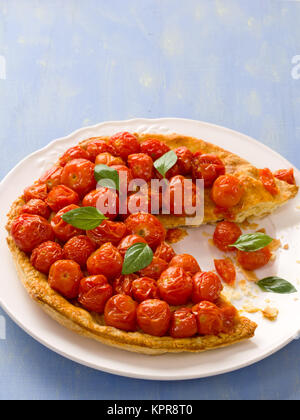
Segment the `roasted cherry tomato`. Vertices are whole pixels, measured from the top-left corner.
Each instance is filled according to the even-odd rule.
[[[103,245],[90,256],[87,261],[87,267],[89,274],[94,275],[98,274],[102,274],[106,276],[108,280],[112,280],[117,277],[121,275],[122,267],[123,263],[123,259],[117,248],[112,245],[112,244],[108,242]]]
[[[88,152],[89,156],[90,159],[94,162],[97,156],[101,153],[109,152],[108,151],[109,147],[105,141],[99,138],[94,138],[87,144],[86,151]]]
[[[44,184],[40,184],[36,183],[24,189],[24,196],[25,202],[27,202],[32,199],[39,199],[44,200],[46,199],[48,194],[47,190],[47,186]]]
[[[37,246],[32,252],[30,259],[31,264],[39,271],[45,274],[48,274],[50,269],[51,265],[55,263],[56,261],[64,259],[64,255],[63,251],[61,247],[58,243],[51,241],[46,241]]]
[[[94,252],[96,248],[93,242],[85,235],[79,235],[72,238],[65,244],[63,249],[66,260],[67,259],[73,260],[78,263],[81,267],[85,267],[88,257]]]
[[[96,165],[101,164],[108,165],[106,166],[119,165],[124,165],[125,163],[121,157],[117,157],[108,152],[104,152],[97,155],[95,162]]]
[[[193,279],[193,283],[192,302],[197,303],[203,301],[208,301],[213,302],[218,299],[223,288],[220,278],[216,274],[212,272],[202,272],[194,275]]]
[[[238,225],[232,222],[224,221],[217,224],[213,237],[214,244],[222,251],[226,252],[231,251],[235,251],[236,248],[228,246],[235,243],[239,238],[242,234],[242,231]]]
[[[199,264],[193,256],[189,254],[180,254],[173,257],[169,265],[170,267],[172,266],[176,266],[180,267],[187,273],[191,275],[193,275],[201,271]]]
[[[58,260],[51,266],[48,279],[50,287],[55,290],[61,294],[65,297],[69,299],[73,299],[77,297],[79,292],[79,287],[80,281],[83,277],[80,267],[75,261],[69,260]]]
[[[45,201],[38,199],[31,199],[24,205],[20,208],[19,213],[22,214],[26,213],[27,214],[31,214],[38,215],[47,219],[50,217],[51,211]]]
[[[74,146],[66,151],[59,160],[59,162],[60,166],[64,166],[71,161],[75,159],[83,159],[90,160],[91,157],[90,156],[88,152],[81,147],[79,146]]]
[[[182,268],[177,266],[173,266],[164,271],[160,277],[157,283],[159,288],[160,295],[165,301],[171,305],[181,305],[186,304],[189,300],[192,294],[193,288],[193,284],[192,279]]]
[[[143,237],[151,248],[156,248],[160,243],[164,241],[166,234],[165,229],[160,221],[154,216],[150,214],[139,213],[137,214],[133,214],[128,217],[125,222],[127,228],[129,233],[137,235]]]
[[[176,310],[172,315],[170,330],[170,335],[174,338],[186,338],[194,336],[198,332],[197,326],[197,322],[196,317],[190,308],[181,308]]]
[[[286,182],[291,185],[296,185],[295,177],[294,176],[294,171],[292,167],[291,169],[287,170],[284,169],[276,171],[274,174],[274,177],[278,179]]]
[[[137,303],[128,295],[119,294],[111,297],[106,303],[104,312],[104,316],[106,324],[113,327],[123,330],[128,331],[136,331],[136,321]]]
[[[205,187],[211,187],[216,179],[222,175],[225,175],[226,170],[225,166],[220,158],[215,155],[209,154],[203,154],[200,152],[196,152],[193,157],[192,166],[193,177],[197,179],[203,179]]]
[[[129,196],[127,200],[127,215],[141,212],[144,213],[159,214],[162,206],[162,196],[160,192],[155,190],[151,189],[151,187],[147,185],[147,186],[143,187],[137,192]]]
[[[177,164],[179,168],[179,173],[182,175],[190,175],[192,171],[192,167],[193,153],[186,147],[184,146],[180,146],[182,147],[179,147],[174,150],[178,158],[177,163]]]
[[[159,294],[158,287],[156,281],[151,278],[147,277],[140,277],[132,282],[132,292],[133,296],[136,301],[141,302],[148,299],[157,299],[159,298]]]
[[[238,316],[238,312],[236,308],[233,306],[229,304],[222,302],[218,302],[218,306],[221,312],[223,321],[223,327],[222,331],[225,333],[230,333],[233,329],[236,323],[236,320]]]
[[[235,282],[236,278],[236,270],[234,265],[231,259],[227,258],[226,259],[214,260],[215,267],[217,272],[224,282],[232,286]]]
[[[140,145],[138,140],[136,136],[130,133],[126,132],[122,132],[114,135],[109,139],[109,144],[112,148],[116,156],[120,156],[125,162],[130,154],[139,153],[140,149]]]
[[[278,195],[279,191],[275,181],[275,179],[270,169],[266,168],[265,169],[259,170],[259,173],[260,179],[264,187],[270,194],[274,196]]]
[[[241,200],[243,196],[244,192],[243,186],[238,178],[232,175],[223,175],[216,179],[213,186],[212,193],[212,198],[216,205],[221,208],[229,208],[233,207],[238,204]]]
[[[81,230],[75,227],[74,227],[66,222],[61,218],[62,215],[72,210],[79,208],[79,206],[75,205],[72,204],[60,210],[51,220],[51,225],[57,239],[62,242],[66,242],[73,237],[84,233],[85,232]]]
[[[96,276],[91,276],[81,279],[79,289],[79,294],[78,301],[85,309],[101,314],[104,312],[104,308],[106,303],[113,293],[112,286],[108,282],[105,276],[101,275],[94,275]]]
[[[49,192],[49,193],[47,198],[46,201],[50,208],[55,212],[57,212],[68,205],[75,204],[75,205],[79,203],[79,197],[77,193],[70,188],[65,186],[66,185],[59,185],[55,187]]]
[[[61,182],[65,185],[78,193],[82,197],[92,190],[96,187],[96,181],[94,177],[94,164],[90,161],[86,159],[74,159],[67,163],[64,168],[61,177]]]
[[[192,311],[196,315],[198,330],[199,335],[218,335],[223,329],[223,319],[221,310],[214,304],[207,301],[203,301],[193,306]]]
[[[272,254],[269,248],[267,247],[257,251],[252,252],[238,251],[238,261],[241,266],[246,270],[251,271],[258,269],[268,264],[272,256]]]
[[[46,219],[42,217],[37,215],[27,214],[22,214],[13,220],[10,231],[13,238],[17,246],[23,251],[27,253],[32,251],[36,247],[43,242],[55,239],[51,226]]]
[[[113,282],[113,286],[114,294],[124,294],[128,295],[132,297],[132,282],[138,278],[139,276],[135,274],[131,274],[129,275],[122,275],[114,280]]]
[[[56,186],[61,184],[61,176],[63,169],[61,166],[54,165],[51,169],[47,171],[40,177],[39,182],[43,184],[46,184],[47,186],[48,191],[51,191],[52,188]]]
[[[138,235],[128,235],[122,239],[117,248],[122,256],[123,257],[124,257],[128,249],[133,245],[137,243],[146,243],[145,239],[142,237]]]
[[[100,187],[96,190],[93,190],[86,195],[85,196],[82,202],[82,206],[86,207],[90,206],[95,207],[100,211],[107,217],[112,220],[116,218],[118,214],[119,204],[119,199],[118,195],[116,191],[112,189],[104,187]]]
[[[154,254],[154,256],[162,259],[169,263],[176,254],[172,247],[166,242],[162,242],[157,248]]]
[[[138,154],[133,154],[128,156],[128,165],[131,170],[131,171],[133,178],[142,179],[143,179],[147,182],[151,180],[152,175],[153,171],[153,163],[152,158],[148,155],[144,153],[136,153]]]
[[[99,246],[103,245],[104,243],[109,242],[116,246],[125,235],[126,235],[127,229],[125,224],[121,222],[115,222],[108,220],[103,220],[101,224],[97,228],[90,230],[86,232],[87,236],[92,240],[92,242]]]
[[[168,204],[165,200],[169,201],[170,207],[170,214],[193,216],[197,210],[196,206],[198,206],[201,204],[200,199],[200,193],[197,188],[194,182],[189,179],[184,178],[182,175],[178,175],[171,178],[169,182],[169,186],[168,193],[163,193],[163,202],[166,209],[168,208]]]
[[[160,337],[165,335],[169,328],[171,317],[171,312],[169,306],[166,302],[156,299],[148,299],[139,304],[137,311],[137,321],[140,328],[146,333],[151,335]]]
[[[143,277],[149,277],[154,279],[157,280],[161,275],[168,267],[168,263],[164,260],[160,258],[154,256],[151,263],[146,267],[140,271],[140,275]]]
[[[130,183],[133,179],[132,173],[130,169],[127,166],[123,165],[110,165],[111,168],[117,171],[119,175],[119,179],[120,189],[123,189],[123,191],[127,191]]]
[[[170,148],[166,144],[161,141],[157,139],[151,138],[153,139],[148,139],[142,142],[141,145],[141,152],[146,154],[150,156],[154,162],[156,160],[166,153],[170,151]]]

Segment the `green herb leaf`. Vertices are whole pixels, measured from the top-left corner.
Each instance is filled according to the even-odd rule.
[[[172,168],[176,163],[178,159],[176,153],[172,150],[162,156],[154,162],[154,166],[161,175],[165,178],[165,176],[168,170]]]
[[[153,256],[153,252],[151,248],[147,244],[143,243],[136,243],[130,247],[127,251],[125,255],[122,271],[122,274],[126,274],[125,275],[134,273],[148,266],[152,262]]]
[[[94,207],[81,207],[70,211],[66,213],[61,216],[64,221],[69,224],[77,228],[84,230],[91,230],[97,228],[101,224],[103,220],[107,219],[99,210]]]
[[[103,164],[100,164],[95,166],[94,172],[94,176],[98,184],[102,186],[103,187],[120,190],[119,189],[119,176],[118,172],[114,169],[108,166]]]
[[[234,247],[242,251],[251,252],[257,251],[264,248],[270,244],[273,240],[272,238],[267,235],[263,233],[257,232],[257,233],[241,235],[237,241],[232,245],[230,245],[230,247]]]
[[[263,291],[267,292],[271,292],[281,294],[289,294],[297,292],[297,291],[293,285],[287,281],[281,278],[274,276],[270,277],[268,277],[261,280],[257,282],[257,284]]]

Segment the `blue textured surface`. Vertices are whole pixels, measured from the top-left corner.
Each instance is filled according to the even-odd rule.
[[[226,126],[248,134],[272,147],[300,168],[300,69],[296,67],[300,48],[300,2],[293,0],[215,0],[109,0],[0,0],[0,144],[3,157],[0,168],[0,179],[22,158],[57,137],[61,137],[82,126],[109,120],[136,117],[182,117],[203,120]],[[117,377],[88,369],[56,355],[33,340],[20,329],[0,310],[0,321],[6,320],[6,341],[0,333],[0,398],[37,399],[188,399],[299,399],[300,343],[294,342],[275,355],[255,365],[237,372],[207,379],[170,383],[141,381]]]

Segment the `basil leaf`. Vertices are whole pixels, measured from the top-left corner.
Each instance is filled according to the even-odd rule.
[[[264,248],[270,244],[273,240],[272,238],[265,234],[260,232],[257,232],[257,233],[241,235],[237,241],[232,245],[230,245],[230,247],[234,247],[242,251],[251,252],[257,251]]]
[[[80,208],[72,210],[62,215],[61,217],[64,221],[73,226],[80,229],[85,230],[91,230],[96,228],[101,224],[103,220],[107,219],[99,210],[94,207],[80,207]]]
[[[178,159],[176,153],[172,150],[162,156],[154,162],[154,166],[161,175],[165,178],[165,176],[168,170],[172,168],[176,163]]]
[[[119,176],[118,172],[114,169],[108,166],[103,164],[100,164],[95,166],[94,172],[94,176],[98,184],[102,186],[103,187],[120,190],[119,189]]]
[[[125,255],[122,271],[122,274],[126,274],[125,275],[134,273],[148,266],[152,262],[153,256],[153,252],[151,248],[147,244],[143,243],[136,243],[130,247],[127,251]]]
[[[274,276],[270,277],[268,277],[261,280],[257,282],[257,284],[263,291],[267,292],[271,292],[281,294],[289,294],[297,292],[296,288],[290,283],[287,281],[281,278]]]

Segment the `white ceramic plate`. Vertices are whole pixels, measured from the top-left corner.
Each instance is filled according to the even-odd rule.
[[[4,227],[7,213],[12,202],[22,193],[23,189],[39,177],[68,148],[89,137],[100,135],[110,135],[119,131],[127,131],[145,133],[177,133],[194,136],[214,143],[240,155],[259,167],[269,167],[273,170],[292,166],[284,158],[260,143],[240,133],[214,125],[196,121],[180,119],[160,119],[156,120],[137,119],[128,121],[109,122],[81,129],[66,137],[54,141],[44,148],[27,157],[14,168],[0,184],[0,230],[0,255],[1,265],[0,288],[0,303],[3,308],[17,324],[38,341],[56,352],[74,361],[90,367],[115,374],[136,378],[162,380],[176,380],[206,377],[231,371],[247,366],[264,358],[278,350],[300,335],[300,304],[295,298],[299,297],[299,293],[291,295],[264,294],[259,292],[257,286],[251,287],[258,296],[252,303],[261,307],[266,306],[265,298],[271,299],[271,304],[280,310],[278,320],[274,322],[263,319],[260,313],[249,316],[260,325],[254,339],[226,348],[198,354],[175,354],[156,356],[140,355],[112,348],[79,336],[56,323],[32,301],[19,281],[5,240],[6,232]],[[300,277],[300,265],[295,262],[300,259],[296,252],[300,247],[300,211],[296,208],[300,203],[300,198],[295,199],[275,214],[265,219],[260,225],[267,227],[268,233],[289,244],[289,250],[280,250],[275,263],[259,272],[260,276],[277,274],[291,281],[300,290],[297,282]],[[213,257],[218,257],[218,251],[210,246],[203,231],[212,232],[212,226],[189,231],[189,236],[175,246],[177,252],[187,252],[193,254],[198,259],[202,269],[212,269]],[[239,307],[243,306],[244,300],[233,301]],[[300,184],[300,173],[296,170],[297,183]]]

